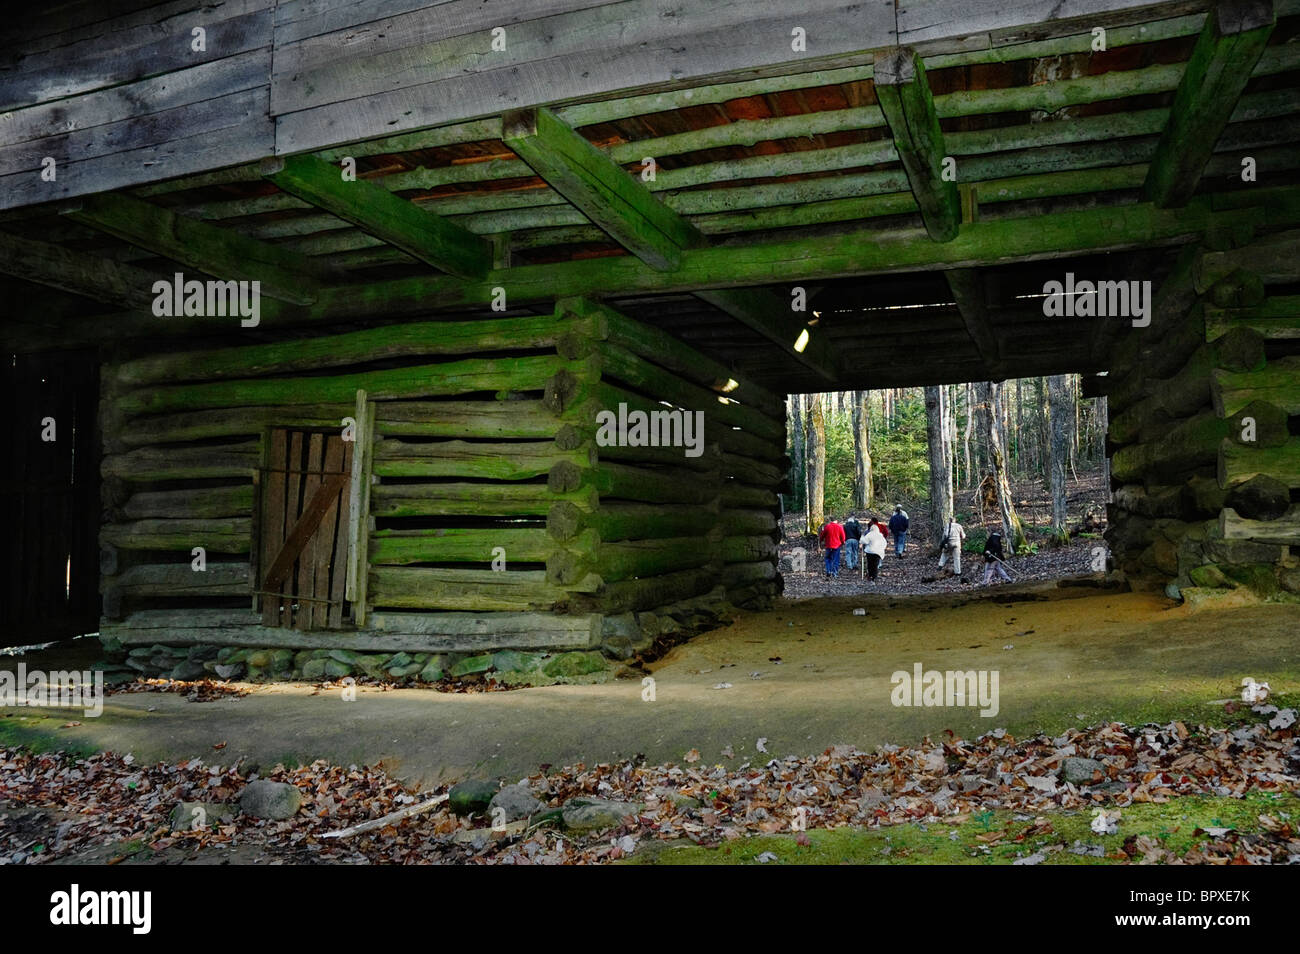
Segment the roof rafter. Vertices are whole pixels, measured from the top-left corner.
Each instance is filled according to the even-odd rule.
[[[1144,197],[1162,208],[1181,206],[1191,197],[1273,30],[1275,22],[1272,0],[1221,0],[1207,17],[1175,95],[1169,119],[1154,154],[1143,189]]]
[[[687,250],[707,247],[710,241],[679,214],[659,201],[642,183],[546,108],[512,111],[502,119],[504,141],[553,188],[636,257],[657,271],[670,272],[679,267]],[[698,296],[774,342],[799,361],[831,381],[835,376],[835,361],[828,342],[791,311],[789,305],[767,289],[740,289],[703,290]]]
[[[152,287],[157,280],[171,281],[171,276],[33,239],[0,232],[0,272],[127,309],[148,309],[154,298]]]
[[[492,244],[459,225],[401,198],[379,184],[365,180],[344,180],[340,169],[321,159],[310,156],[269,159],[261,165],[262,174],[285,192],[351,223],[363,231],[398,248],[419,260],[460,278],[480,278],[493,266]]]
[[[982,360],[988,368],[989,380],[1002,380],[1005,376],[1001,345],[993,330],[985,299],[983,277],[977,269],[971,268],[946,270],[945,276],[956,303],[962,321]]]
[[[82,198],[62,211],[68,218],[178,263],[221,279],[259,281],[262,292],[270,297],[294,304],[310,304],[317,299],[321,285],[336,277],[331,270],[308,257],[212,224],[183,216],[141,200],[118,193],[104,193]]]
[[[946,243],[956,237],[960,224],[960,205],[955,178],[945,178],[944,160],[946,155],[943,136],[922,61],[915,51],[908,48],[899,48],[875,54],[874,79],[876,93],[928,233],[933,240]]]

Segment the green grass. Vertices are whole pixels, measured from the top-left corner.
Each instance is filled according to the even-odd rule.
[[[807,830],[807,845],[798,844],[795,834],[748,837],[710,849],[683,842],[644,843],[626,864],[729,865],[758,863],[758,856],[768,851],[777,857],[768,864],[954,864],[1007,865],[1048,846],[1065,845],[1066,849],[1047,854],[1042,864],[1115,864],[1125,838],[1146,834],[1160,841],[1165,848],[1180,856],[1208,837],[1193,835],[1195,829],[1211,827],[1233,828],[1244,833],[1259,830],[1259,814],[1300,813],[1300,797],[1293,793],[1281,794],[1255,792],[1243,798],[1184,796],[1161,804],[1139,803],[1124,808],[1116,834],[1103,836],[1091,832],[1091,812],[1050,811],[1037,816],[1050,822],[1053,830],[1016,840],[1037,822],[1004,810],[967,816],[957,823],[907,824],[877,829],[849,828]],[[1068,848],[1076,843],[1102,846],[1107,856],[1100,857],[1072,854]]]

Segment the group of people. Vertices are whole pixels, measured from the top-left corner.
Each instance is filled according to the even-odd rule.
[[[858,569],[860,552],[865,564],[865,575],[870,580],[876,580],[887,543],[892,533],[896,558],[903,559],[910,520],[901,505],[896,505],[888,524],[868,515],[865,530],[854,513],[849,513],[843,525],[832,518],[820,529],[819,542],[824,552],[826,578],[838,579],[842,554],[845,567],[850,570]],[[952,576],[960,577],[962,547],[966,538],[966,531],[955,518],[948,518],[940,544],[939,569],[948,567]],[[987,586],[996,575],[1003,581],[1010,581],[1005,565],[1001,530],[993,529],[987,539],[984,552],[985,566],[983,582]]]
[[[825,571],[827,578],[838,578],[842,550],[844,566],[850,570],[858,569],[860,555],[865,566],[865,574],[869,580],[876,580],[891,532],[893,536],[896,558],[904,557],[907,534],[910,522],[901,505],[896,505],[888,524],[868,515],[865,530],[854,513],[849,513],[843,525],[832,518],[820,530],[819,541],[825,555]]]

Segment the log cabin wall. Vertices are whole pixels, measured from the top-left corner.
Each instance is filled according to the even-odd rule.
[[[1157,582],[1174,595],[1195,599],[1210,591],[1247,587],[1265,596],[1300,593],[1300,327],[1300,233],[1284,231],[1237,247],[1188,246],[1156,301],[1156,313],[1173,316],[1161,329],[1158,348],[1144,352],[1133,343],[1118,359],[1110,391],[1113,500],[1107,536],[1119,565],[1131,579]]]
[[[775,507],[786,470],[781,400],[666,334],[601,305],[576,299],[560,302],[553,314],[467,321],[412,322],[343,333],[298,334],[277,342],[131,357],[105,366],[101,399],[105,520],[101,532],[105,636],[123,644],[468,653],[511,648],[608,651],[624,658],[661,637],[715,622],[734,604],[762,605],[778,592]],[[277,541],[285,540],[321,477],[306,476],[299,494],[270,512],[264,501],[284,498],[282,459],[308,461],[308,446],[335,447],[346,427],[352,480],[321,521],[336,542],[330,586],[286,591],[331,599],[328,610],[278,605],[266,582]],[[704,431],[694,456],[684,448],[602,440],[599,412],[618,412],[703,412]],[[309,576],[304,558],[288,566],[289,581]],[[299,455],[282,453],[301,434]],[[352,512],[358,529],[345,536]]]

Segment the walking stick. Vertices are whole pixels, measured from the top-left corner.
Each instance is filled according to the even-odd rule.
[[[1012,577],[1014,579],[1015,577],[1015,573],[1006,562],[997,556],[993,556],[993,559],[1003,566]]]

